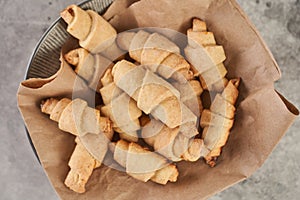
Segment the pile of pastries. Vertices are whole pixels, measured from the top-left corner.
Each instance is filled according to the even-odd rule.
[[[69,161],[70,170],[65,180],[65,185],[75,192],[81,193],[85,192],[85,186],[94,169],[100,167],[107,152],[112,152],[113,158],[124,170],[128,175],[143,182],[152,181],[159,184],[165,184],[178,181],[179,172],[175,163],[181,161],[194,162],[202,158],[212,167],[216,164],[217,159],[225,145],[234,122],[235,106],[238,96],[239,78],[230,80],[226,78],[227,70],[223,63],[226,58],[223,47],[217,44],[213,33],[208,31],[205,22],[198,19],[192,19],[192,27],[187,30],[187,45],[182,49],[167,37],[160,33],[141,30],[118,33],[107,21],[94,11],[90,10],[84,10],[75,5],[71,5],[61,12],[61,16],[68,25],[67,30],[73,37],[77,39],[80,47],[72,50],[63,55],[65,60],[71,65],[80,78],[84,79],[89,87],[101,96],[101,104],[91,108],[84,99],[50,98],[41,101],[41,111],[49,115],[51,120],[56,121],[60,129],[75,136],[76,147]],[[98,135],[100,139],[93,141],[97,147],[97,152],[88,150],[85,138]],[[205,93],[210,95],[211,99],[210,103],[204,102]]]

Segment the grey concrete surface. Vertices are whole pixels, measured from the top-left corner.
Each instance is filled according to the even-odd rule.
[[[0,132],[1,136],[0,143],[0,199],[9,200],[29,199],[33,200],[48,199],[58,199],[47,178],[33,153],[26,137],[22,120],[17,108],[16,97],[17,88],[25,73],[27,63],[36,44],[43,33],[58,16],[60,11],[67,5],[80,2],[80,0],[66,0],[62,1],[56,0],[0,0],[0,59],[1,63],[0,82],[1,93],[0,98]],[[299,108],[300,104],[300,6],[299,0],[278,0],[274,1],[260,0],[239,0],[241,5],[258,29],[273,53],[282,70],[282,79],[276,83],[277,90],[283,94]],[[295,200],[300,198],[300,164],[299,160],[300,150],[300,122],[299,117],[296,122],[288,131],[264,165],[250,178],[212,197],[211,200],[238,200],[242,199],[251,200],[261,199],[274,200],[288,199]]]

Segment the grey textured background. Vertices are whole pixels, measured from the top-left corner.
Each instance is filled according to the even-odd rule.
[[[56,0],[0,0],[0,51],[1,68],[0,77],[0,85],[1,89],[0,104],[1,113],[0,118],[0,199],[7,200],[29,199],[33,200],[46,199],[58,199],[47,178],[33,153],[26,137],[22,120],[17,108],[16,95],[19,82],[23,79],[28,61],[33,50],[39,39],[52,22],[59,16],[59,12],[67,5],[80,2],[80,0],[66,0],[62,1]],[[258,0],[239,0],[241,5],[258,29],[273,53],[282,70],[282,78],[276,85],[277,89],[299,108],[300,104],[300,56],[300,0],[278,0],[274,1]],[[299,117],[296,122],[288,131],[264,165],[250,178],[234,186],[211,198],[213,200],[268,199],[277,200],[286,199],[295,200],[300,198],[300,164],[299,160],[300,150],[300,122]]]

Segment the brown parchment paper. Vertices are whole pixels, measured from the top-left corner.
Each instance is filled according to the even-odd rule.
[[[241,77],[242,81],[236,116],[236,120],[227,144],[224,148],[215,168],[209,168],[202,159],[194,163],[181,162],[177,164],[180,174],[177,182],[162,186],[151,182],[145,183],[136,180],[123,173],[102,165],[99,169],[95,170],[87,184],[87,192],[81,195],[75,193],[68,189],[63,183],[69,169],[67,164],[74,147],[74,137],[59,130],[56,123],[49,120],[47,116],[41,113],[39,107],[40,101],[45,98],[54,96],[65,97],[71,97],[74,84],[80,84],[79,91],[84,91],[85,96],[89,93],[84,81],[77,83],[74,72],[64,61],[59,71],[53,76],[47,79],[34,79],[25,81],[20,84],[18,95],[18,102],[20,110],[42,164],[53,186],[61,198],[71,200],[76,199],[80,200],[87,199],[115,199],[119,200],[130,199],[204,199],[248,177],[261,166],[285,132],[293,122],[299,111],[281,95],[274,90],[274,82],[280,78],[280,71],[273,57],[253,26],[234,0],[142,0],[138,1],[130,0],[120,0],[113,3],[105,15],[119,32],[133,28],[154,26],[168,28],[185,33],[187,28],[191,27],[191,18],[198,17],[207,22],[209,30],[215,33],[217,43],[224,46],[227,57],[225,64],[229,72],[228,77]]]

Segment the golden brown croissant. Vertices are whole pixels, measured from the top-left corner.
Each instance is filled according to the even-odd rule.
[[[74,191],[78,193],[84,193],[85,191],[85,186],[92,173],[94,169],[100,167],[101,163],[92,157],[80,141],[80,139],[76,137],[75,141],[77,144],[72,154],[68,164],[70,168],[70,170],[65,180],[65,185]]]
[[[100,79],[104,74],[107,69],[112,67],[114,63],[110,60],[98,54],[93,55],[83,48],[79,48],[72,50],[64,55],[65,60],[70,64],[75,66],[75,72],[81,77],[85,80],[87,81],[89,87],[96,91],[97,92],[99,92],[99,90],[102,86]]]
[[[129,52],[130,57],[134,59],[143,65],[147,66],[148,69],[159,74],[166,79],[173,79],[181,82],[185,82],[193,78],[193,74],[190,70],[190,66],[188,62],[180,55],[180,50],[178,46],[172,42],[162,35],[155,33],[149,33],[141,30],[136,33],[134,32],[123,32],[118,35],[117,42],[120,48]]]
[[[120,61],[113,67],[112,72],[115,84],[131,97],[137,102],[137,106],[146,114],[150,114],[164,123],[169,127],[172,128],[191,122],[192,126],[196,126],[197,117],[180,101],[180,94],[173,86],[163,79],[146,69],[141,66],[138,67],[132,63],[125,60]]]
[[[100,116],[100,111],[92,108],[88,106],[86,101],[79,99],[72,100],[65,98],[58,100],[53,98],[49,98],[41,103],[41,110],[42,112],[50,115],[50,119],[57,122],[60,129],[64,131],[68,132],[76,136],[84,136],[89,133],[90,134],[105,134],[108,138],[112,138],[112,134],[113,134],[111,122],[108,118]]]
[[[75,5],[71,5],[61,12],[61,16],[68,25],[67,30],[70,34],[79,40],[80,46],[86,49],[92,53],[100,53],[106,49],[111,47],[115,50],[116,45],[114,44],[117,33],[115,29],[101,16],[97,12],[90,10],[86,11]]]
[[[146,182],[150,180],[157,183],[166,185],[168,181],[172,182],[176,182],[179,173],[175,165],[169,164],[167,160],[163,157],[155,153],[145,149],[139,145],[135,143],[129,143],[123,140],[119,140],[116,144],[112,144],[111,147],[115,161],[119,163],[123,167],[126,169],[126,173],[134,178],[144,182]]]
[[[141,135],[145,142],[154,148],[154,150],[164,156],[170,160],[175,162],[183,160],[192,162],[196,161],[201,157],[208,155],[208,149],[205,148],[202,139],[195,139],[192,137],[199,133],[196,130],[194,135],[187,136],[182,133],[179,126],[173,129],[166,126],[160,122],[156,120],[151,120],[148,124],[143,127]]]
[[[106,116],[110,118],[113,122],[113,129],[120,134],[120,137],[128,141],[137,142],[138,138],[137,130],[141,129],[140,128],[139,118],[142,114],[141,110],[137,106],[135,101],[127,95],[127,94],[117,87],[113,81],[113,78],[111,73],[111,69],[108,69],[105,74],[101,80],[103,86],[100,90],[102,97],[105,106],[101,107],[101,112]]]
[[[227,79],[225,77],[227,71],[223,63],[226,58],[224,50],[222,46],[216,44],[213,32],[207,32],[207,28],[205,22],[195,18],[193,21],[193,28],[188,29],[187,33],[188,39],[188,45],[185,49],[185,53],[187,60],[191,63],[194,74],[199,75],[202,87],[209,90],[217,91],[219,92],[223,90],[227,83]]]
[[[205,158],[209,165],[214,166],[215,164],[216,158],[220,155],[222,147],[226,144],[229,134],[234,122],[234,115],[236,109],[234,105],[237,99],[239,93],[238,88],[241,79],[231,79],[228,83],[224,90],[223,90],[222,94],[217,94],[214,100],[211,105],[210,110],[204,110],[201,116],[200,125],[203,129],[202,137],[206,146],[210,151],[210,152]]]

